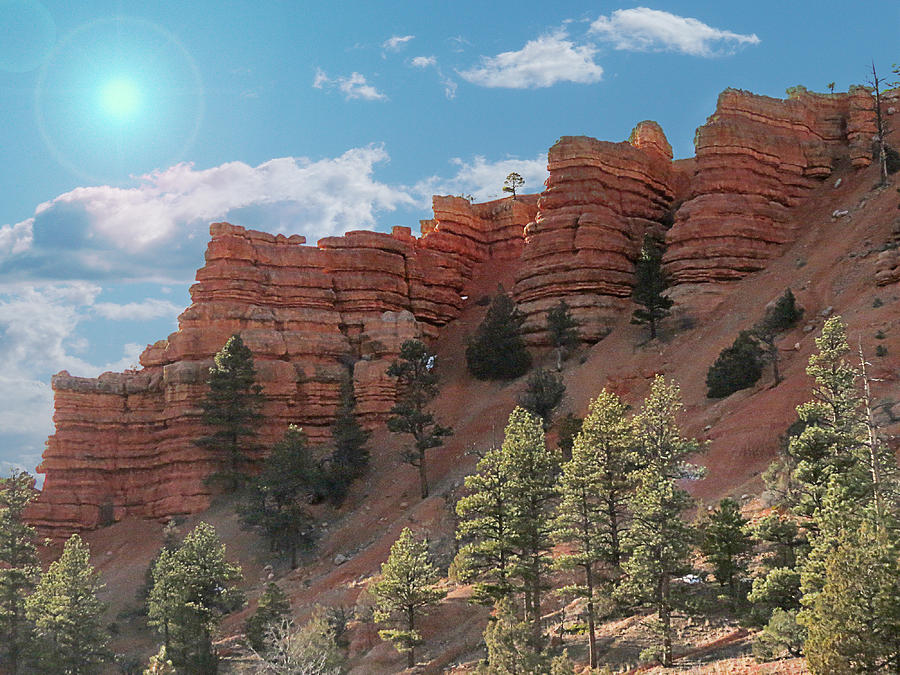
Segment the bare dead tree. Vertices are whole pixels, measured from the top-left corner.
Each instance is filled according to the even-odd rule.
[[[879,187],[887,185],[887,179],[888,175],[887,166],[887,154],[885,138],[888,130],[886,130],[881,108],[881,89],[887,82],[878,76],[873,60],[871,66],[871,76],[866,81],[869,86],[873,88],[875,97],[874,108],[876,119],[877,134],[876,139],[880,174]]]

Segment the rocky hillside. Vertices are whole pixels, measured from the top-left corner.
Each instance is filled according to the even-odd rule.
[[[54,378],[56,428],[39,467],[47,479],[31,516],[43,533],[57,538],[114,521],[127,521],[92,535],[111,553],[101,561],[105,569],[146,566],[146,559],[128,552],[129,518],[154,518],[158,524],[140,526],[146,544],[167,518],[200,513],[211,499],[203,480],[212,464],[192,440],[200,434],[198,403],[211,357],[232,333],[240,332],[254,353],[267,400],[266,442],[278,437],[290,422],[302,425],[315,443],[326,441],[342,376],[351,369],[364,423],[373,430],[373,469],[339,512],[329,514],[315,558],[282,579],[296,605],[354,605],[404,525],[427,532],[447,558],[452,553],[453,507],[463,478],[475,465],[467,450],[498,438],[524,382],[501,384],[474,381],[465,373],[464,340],[484,315],[481,298],[503,283],[527,315],[528,340],[540,358],[550,359],[543,330],[546,311],[564,298],[581,324],[584,345],[565,365],[566,411],[582,414],[590,398],[606,385],[633,403],[646,393],[651,375],[661,372],[681,383],[686,404],[684,426],[689,433],[710,441],[708,453],[697,460],[710,470],[691,490],[706,500],[732,494],[751,507],[766,505],[760,473],[772,458],[798,404],[810,396],[804,368],[824,316],[840,313],[849,324],[851,345],[859,344],[874,364],[876,416],[888,435],[900,433],[900,403],[896,403],[900,337],[900,273],[894,247],[900,234],[895,186],[874,190],[878,172],[870,163],[874,116],[867,91],[828,95],[795,90],[786,101],[733,90],[722,92],[716,111],[697,132],[697,157],[675,162],[662,130],[653,122],[640,122],[627,143],[609,143],[583,137],[563,137],[548,152],[549,177],[544,193],[476,205],[456,197],[434,197],[434,219],[423,221],[418,239],[405,227],[389,233],[353,232],[306,246],[302,237],[273,236],[222,223],[212,225],[210,246],[176,333],[146,349],[139,371],[83,379],[61,373]],[[434,411],[456,434],[429,464],[434,496],[418,500],[415,469],[400,463],[395,442],[382,426],[395,392],[384,372],[404,338],[428,337],[437,353],[443,386]],[[705,374],[717,355],[789,286],[807,312],[802,323],[778,342],[785,381],[775,387],[768,372],[757,386],[716,402],[706,398]],[[666,265],[676,306],[657,341],[647,343],[643,329],[629,324],[635,260],[646,231],[667,239]],[[487,615],[465,603],[467,589],[455,587],[425,628],[430,673],[473,655]],[[401,671],[402,659],[368,628],[359,626],[350,647],[357,673]],[[265,561],[253,555],[236,529],[230,544],[245,547],[248,569],[259,571]],[[888,97],[885,113],[893,112],[897,97]]]

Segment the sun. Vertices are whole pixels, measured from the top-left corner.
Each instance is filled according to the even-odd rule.
[[[133,117],[140,107],[141,99],[140,91],[134,82],[126,78],[115,78],[107,82],[102,88],[100,99],[103,110],[110,116],[120,120],[126,120]]]

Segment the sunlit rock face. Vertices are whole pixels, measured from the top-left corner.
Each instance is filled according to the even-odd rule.
[[[797,205],[841,164],[862,168],[870,163],[875,122],[871,95],[864,89],[856,88],[847,94],[815,94],[796,87],[785,101],[729,88],[720,95],[716,111],[696,133],[696,171],[691,180],[691,198],[681,206],[667,238],[665,268],[675,284],[718,282],[738,279],[765,267],[767,261],[779,254],[782,245],[796,238],[798,224],[790,217],[790,208]]]
[[[266,423],[260,431],[260,446],[271,445],[290,423],[301,425],[314,444],[328,439],[343,379],[353,377],[362,424],[372,426],[382,422],[395,400],[394,384],[384,373],[405,339],[432,337],[459,313],[466,284],[477,264],[495,258],[518,258],[525,224],[534,217],[536,196],[473,205],[461,198],[436,197],[434,219],[426,222],[422,239],[413,237],[408,228],[398,227],[390,234],[360,231],[320,240],[317,246],[306,246],[304,237],[265,234],[221,222],[211,225],[205,265],[199,270],[191,292],[192,305],[180,315],[178,331],[144,350],[139,372],[107,373],[95,379],[71,377],[66,371],[54,377],[56,433],[50,437],[39,470],[46,475],[44,490],[30,515],[44,534],[59,536],[131,515],[161,519],[206,508],[211,493],[202,480],[216,468],[208,453],[193,442],[206,433],[198,414],[212,357],[237,332],[254,354],[259,383],[264,387]]]
[[[585,342],[595,342],[630,312],[635,263],[645,234],[667,241],[666,265],[677,301],[696,298],[765,267],[797,233],[790,211],[839,166],[862,167],[870,163],[874,118],[870,93],[860,88],[846,94],[820,95],[798,89],[785,101],[728,89],[721,95],[715,114],[697,131],[696,158],[673,161],[671,148],[656,122],[638,123],[627,142],[612,143],[581,136],[561,138],[548,152],[549,177],[543,193],[474,204],[460,197],[434,197],[434,218],[422,221],[418,239],[408,227],[395,227],[390,234],[357,230],[307,246],[303,237],[265,234],[224,223],[213,224],[205,261],[191,289],[192,303],[179,318],[179,330],[144,350],[140,370],[87,379],[61,373],[53,378],[56,432],[49,438],[39,471],[45,474],[44,490],[29,514],[43,535],[60,537],[130,515],[161,519],[204,509],[211,495],[203,479],[216,467],[210,456],[193,442],[205,434],[199,410],[212,357],[237,332],[253,352],[266,399],[259,446],[271,445],[290,423],[302,426],[314,444],[327,443],[343,379],[353,377],[361,422],[370,427],[382,424],[396,398],[392,381],[384,372],[406,338],[433,339],[460,314],[473,279],[499,263],[516,269],[513,296],[526,317],[526,336],[531,345],[546,345],[546,312],[563,299],[570,305]],[[894,283],[900,276],[894,253],[879,258],[878,283]]]
[[[626,306],[633,287],[634,267],[646,231],[658,228],[675,200],[678,181],[672,162],[672,151],[661,129],[655,122],[643,122],[634,129],[629,142],[611,143],[585,137],[563,137],[549,150],[548,163],[550,174],[539,202],[537,218],[526,227],[522,262],[514,289],[514,297],[527,318],[525,325],[528,340],[533,344],[547,344],[546,317],[548,310],[564,299],[579,323],[582,339],[593,342],[605,336]]]

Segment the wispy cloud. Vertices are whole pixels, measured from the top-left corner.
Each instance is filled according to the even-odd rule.
[[[143,301],[120,304],[107,302],[95,303],[92,308],[94,313],[103,318],[116,321],[145,321],[160,318],[175,317],[184,309],[171,302],[154,298],[149,298]]]
[[[425,69],[430,68],[434,68],[440,82],[444,89],[444,93],[446,98],[451,100],[455,98],[458,84],[453,78],[446,76],[438,64],[435,56],[417,56],[411,60],[411,65],[416,68]]]
[[[602,78],[603,68],[594,61],[597,49],[589,44],[575,44],[563,28],[528,42],[521,50],[501,53],[493,57],[483,57],[480,65],[458,73],[464,79],[479,86],[521,89],[549,87],[560,82],[570,82],[588,84],[596,82]]]
[[[312,86],[319,89],[336,88],[344,94],[346,100],[358,99],[371,101],[380,100],[387,100],[387,96],[368,83],[366,77],[356,71],[345,77],[341,76],[330,79],[324,71],[318,68]]]
[[[385,41],[382,45],[383,48],[389,51],[398,51],[407,43],[416,37],[413,35],[407,35],[403,36],[393,36]]]
[[[601,39],[611,42],[616,49],[642,51],[673,51],[695,56],[709,57],[733,52],[741,46],[759,44],[760,40],[756,34],[741,34],[712,27],[694,18],[679,16],[668,12],[641,7],[616,10],[608,16],[601,16],[591,24],[590,33]]]
[[[517,172],[526,180],[522,193],[540,192],[548,175],[546,154],[542,153],[534,158],[524,160],[513,158],[491,161],[482,156],[476,156],[470,160],[455,158],[450,161],[456,169],[456,174],[448,178],[433,176],[416,184],[415,188],[423,197],[435,194],[472,195],[478,201],[484,201],[501,197],[503,183],[507,175],[512,172]]]

